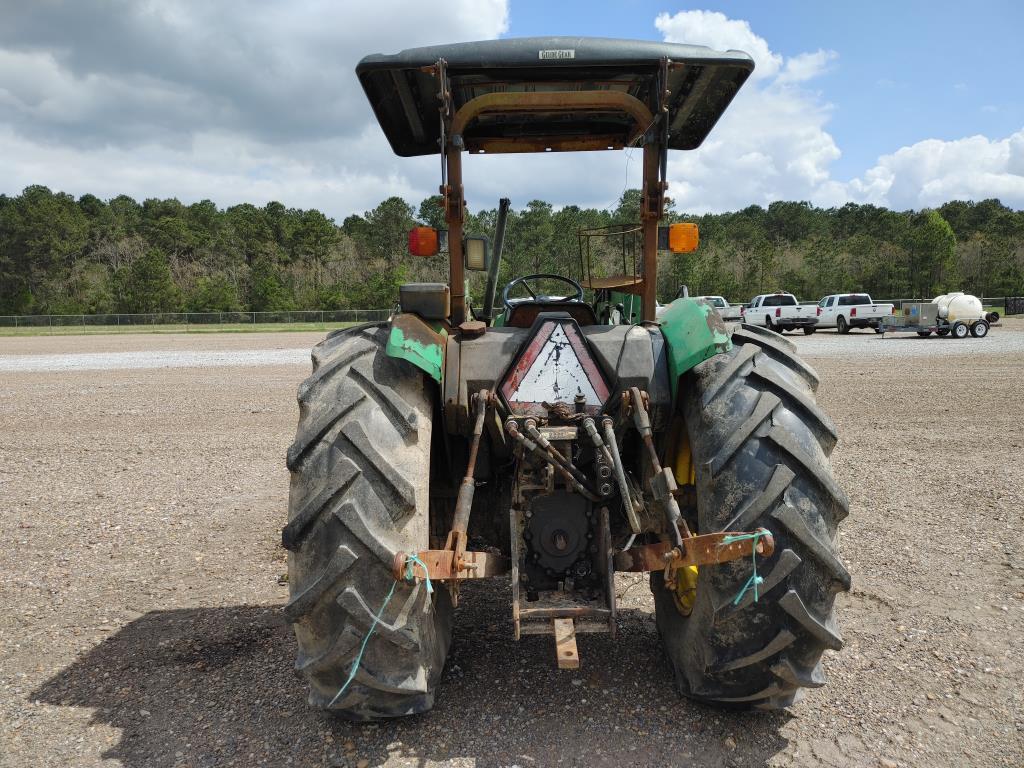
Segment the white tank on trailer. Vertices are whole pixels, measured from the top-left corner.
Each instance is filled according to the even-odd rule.
[[[952,323],[956,321],[970,322],[982,319],[984,315],[982,304],[978,297],[960,292],[953,292],[936,296],[931,303],[938,305],[937,313],[938,317]]]

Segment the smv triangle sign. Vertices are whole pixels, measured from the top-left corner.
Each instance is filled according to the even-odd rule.
[[[588,412],[597,413],[608,397],[608,388],[575,325],[570,322],[560,322],[552,320],[542,325],[501,386],[502,393],[514,413],[545,415],[543,403],[561,402],[572,405],[578,395],[582,395]]]

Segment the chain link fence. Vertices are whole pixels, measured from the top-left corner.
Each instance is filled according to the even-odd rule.
[[[394,311],[389,309],[363,310],[248,312],[208,312],[71,315],[22,315],[0,316],[0,327],[17,328],[108,326],[176,325],[180,326],[199,325],[207,326],[220,324],[247,325],[269,324],[370,322],[387,320]]]
[[[13,328],[139,326],[208,326],[221,324],[240,325],[314,323],[323,324],[386,321],[395,309],[371,309],[364,310],[245,312],[212,312],[52,315],[0,315],[0,328]],[[1003,315],[1024,314],[1024,297],[986,297],[981,299],[984,307],[998,311]],[[903,303],[930,301],[930,299],[877,299],[877,303],[892,303],[901,312]],[[816,302],[804,302],[811,306]]]

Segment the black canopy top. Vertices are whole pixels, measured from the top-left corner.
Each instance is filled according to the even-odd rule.
[[[446,62],[454,111],[481,94],[508,92],[529,93],[587,91],[617,91],[631,95],[656,114],[660,89],[658,83],[663,58],[674,63],[668,70],[669,110],[668,148],[693,149],[700,145],[754,68],[754,62],[745,52],[733,51],[719,52],[703,46],[641,41],[576,37],[542,37],[496,40],[409,49],[394,55],[370,54],[358,64],[356,72],[380,124],[396,154],[406,157],[440,152],[438,81],[427,69],[442,59]],[[623,112],[593,110],[580,114],[535,110],[527,114],[522,113],[482,116],[467,125],[463,134],[469,149],[484,139],[522,141],[605,135],[615,138],[608,145],[622,146],[628,136],[636,136],[635,120]]]

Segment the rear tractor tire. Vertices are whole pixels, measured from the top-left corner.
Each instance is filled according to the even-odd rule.
[[[399,582],[369,640],[350,686],[340,696],[364,640],[394,583],[391,571],[395,554],[428,548],[432,397],[421,373],[383,354],[388,331],[380,323],[333,333],[313,349],[313,374],[298,387],[300,417],[295,441],[288,451],[287,464],[291,472],[289,521],[282,534],[282,544],[290,551],[288,567],[290,599],[284,610],[299,643],[296,667],[309,680],[309,704],[360,721],[414,714],[430,709],[452,637],[452,608],[448,591],[440,586],[429,595],[424,585]]]
[[[822,686],[825,680],[820,659],[825,649],[839,650],[843,642],[836,625],[833,607],[837,593],[850,589],[851,577],[837,554],[837,525],[849,512],[849,500],[832,475],[829,458],[837,439],[833,423],[814,401],[818,375],[794,354],[794,344],[755,327],[744,326],[732,336],[734,348],[697,366],[687,381],[682,403],[695,464],[699,533],[767,528],[776,540],[774,554],[757,560],[757,572],[763,579],[755,599],[753,590],[741,591],[752,575],[751,558],[699,569],[694,607],[688,616],[679,610],[659,571],[652,574],[658,628],[681,693],[694,699],[739,708],[779,709],[795,701],[803,688]]]

